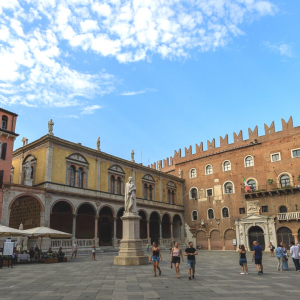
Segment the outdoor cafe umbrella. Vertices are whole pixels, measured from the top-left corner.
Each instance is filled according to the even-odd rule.
[[[0,236],[28,236],[32,235],[28,233],[23,230],[16,229],[12,228],[2,225],[0,225]]]
[[[72,237],[72,234],[67,233],[56,230],[46,227],[35,227],[37,228],[33,228],[25,230],[24,231],[32,236],[37,237],[41,237],[41,241],[40,248],[41,249],[42,242],[42,238],[44,237],[55,238],[60,238],[65,237],[63,238]]]

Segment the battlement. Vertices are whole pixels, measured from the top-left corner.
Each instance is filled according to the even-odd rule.
[[[233,143],[229,143],[228,134],[224,137],[220,136],[220,146],[216,147],[215,137],[211,141],[207,140],[207,150],[203,150],[203,141],[199,145],[195,143],[195,153],[192,152],[192,146],[185,147],[185,152],[183,157],[181,154],[181,149],[174,151],[174,156],[158,161],[157,163],[151,164],[151,168],[167,172],[171,171],[175,169],[175,164],[184,162],[198,158],[205,157],[211,155],[220,153],[238,148],[257,144],[277,139],[296,134],[300,134],[300,126],[294,127],[292,117],[290,117],[287,123],[284,119],[281,119],[282,125],[282,130],[275,132],[275,125],[274,120],[270,126],[264,124],[265,135],[258,136],[258,126],[255,126],[254,130],[248,127],[248,139],[243,140],[243,133],[241,129],[238,134],[234,132],[233,135]]]

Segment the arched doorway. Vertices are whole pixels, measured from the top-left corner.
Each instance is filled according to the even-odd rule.
[[[76,238],[81,239],[93,239],[95,236],[95,211],[92,205],[85,203],[87,204],[83,204],[78,208],[77,212],[76,223]]]
[[[68,202],[64,201],[59,201],[53,206],[50,217],[50,227],[53,229],[69,233],[72,233],[73,218],[71,205]]]
[[[11,207],[10,217],[9,222],[9,227],[18,229],[22,222],[24,229],[28,229],[38,227],[40,227],[40,214],[42,210],[40,203],[38,200],[31,196],[21,196],[14,201]]]
[[[221,250],[223,249],[222,240],[220,234],[221,233],[217,230],[213,230],[211,233],[210,238],[211,236],[211,250]]]
[[[233,239],[236,239],[236,234],[235,230],[231,229],[228,229],[225,233],[224,240],[225,246],[225,250],[235,250],[236,248],[233,244]]]
[[[171,227],[170,218],[168,214],[164,214],[162,220],[162,238],[166,238],[167,239],[171,238]]]
[[[290,248],[290,242],[293,241],[294,241],[294,237],[292,235],[292,231],[287,227],[282,227],[277,230],[277,243],[279,243],[281,242],[285,244],[285,248],[288,249]]]
[[[252,251],[253,249],[253,242],[256,241],[257,241],[264,251],[265,249],[265,243],[264,232],[262,228],[258,226],[253,226],[249,229],[248,233],[249,237],[249,246]]]
[[[182,222],[180,216],[176,214],[175,216],[174,214],[173,221],[173,235],[174,239],[182,238],[181,237],[181,230]]]
[[[197,234],[196,238],[196,242],[197,246],[201,247],[201,249],[207,250],[208,248],[208,239],[205,232],[203,231],[198,231]]]
[[[121,217],[122,217],[124,213],[124,209],[123,207],[119,209],[117,214],[117,218],[116,231],[117,229],[116,235],[117,239],[122,239],[123,234],[122,229],[122,222]]]
[[[160,217],[158,213],[156,212],[152,212],[150,216],[150,234],[151,242],[152,244],[155,240],[158,244],[159,243],[160,233]]]
[[[143,239],[147,239],[147,222],[146,215],[144,211],[139,211],[138,213],[141,218],[140,223],[140,238]]]
[[[114,223],[112,210],[108,207],[104,207],[100,210],[99,215],[99,245],[102,246],[112,246],[112,241],[114,228],[113,223]]]

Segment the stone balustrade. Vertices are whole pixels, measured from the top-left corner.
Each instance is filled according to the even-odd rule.
[[[300,220],[300,212],[290,212],[288,213],[278,213],[277,216],[278,220],[281,221],[299,220]]]

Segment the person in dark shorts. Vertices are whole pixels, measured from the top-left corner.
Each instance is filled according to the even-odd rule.
[[[179,242],[174,242],[174,248],[171,249],[171,264],[172,262],[175,266],[176,274],[177,274],[177,278],[180,279],[180,270],[179,272],[180,257],[181,255],[182,261],[184,261],[182,253],[182,250],[179,248],[178,243]]]
[[[253,244],[254,245],[253,250],[253,254],[252,261],[255,260],[256,267],[259,275],[263,274],[263,269],[262,260],[263,252],[261,247],[257,241],[254,241]]]
[[[270,249],[270,255],[271,257],[275,257],[275,252],[274,254],[275,249],[275,246],[270,242],[269,246],[268,246]]]
[[[239,251],[240,257],[239,263],[242,269],[242,272],[239,274],[244,275],[244,274],[248,275],[248,269],[246,255],[246,251],[244,245],[241,245],[239,248],[238,253]]]
[[[156,269],[158,269],[159,273],[160,276],[161,274],[161,270],[159,266],[159,262],[162,261],[161,253],[160,248],[159,248],[157,243],[155,242],[153,242],[152,255],[151,253],[150,262],[151,260],[153,264],[154,278],[156,275]]]
[[[191,280],[191,276],[194,280],[195,276],[195,266],[196,262],[195,255],[199,255],[198,254],[197,250],[193,247],[193,242],[189,242],[189,247],[185,249],[185,251],[184,255],[187,256],[187,261],[189,277],[189,280]],[[192,269],[192,273],[191,271]]]

